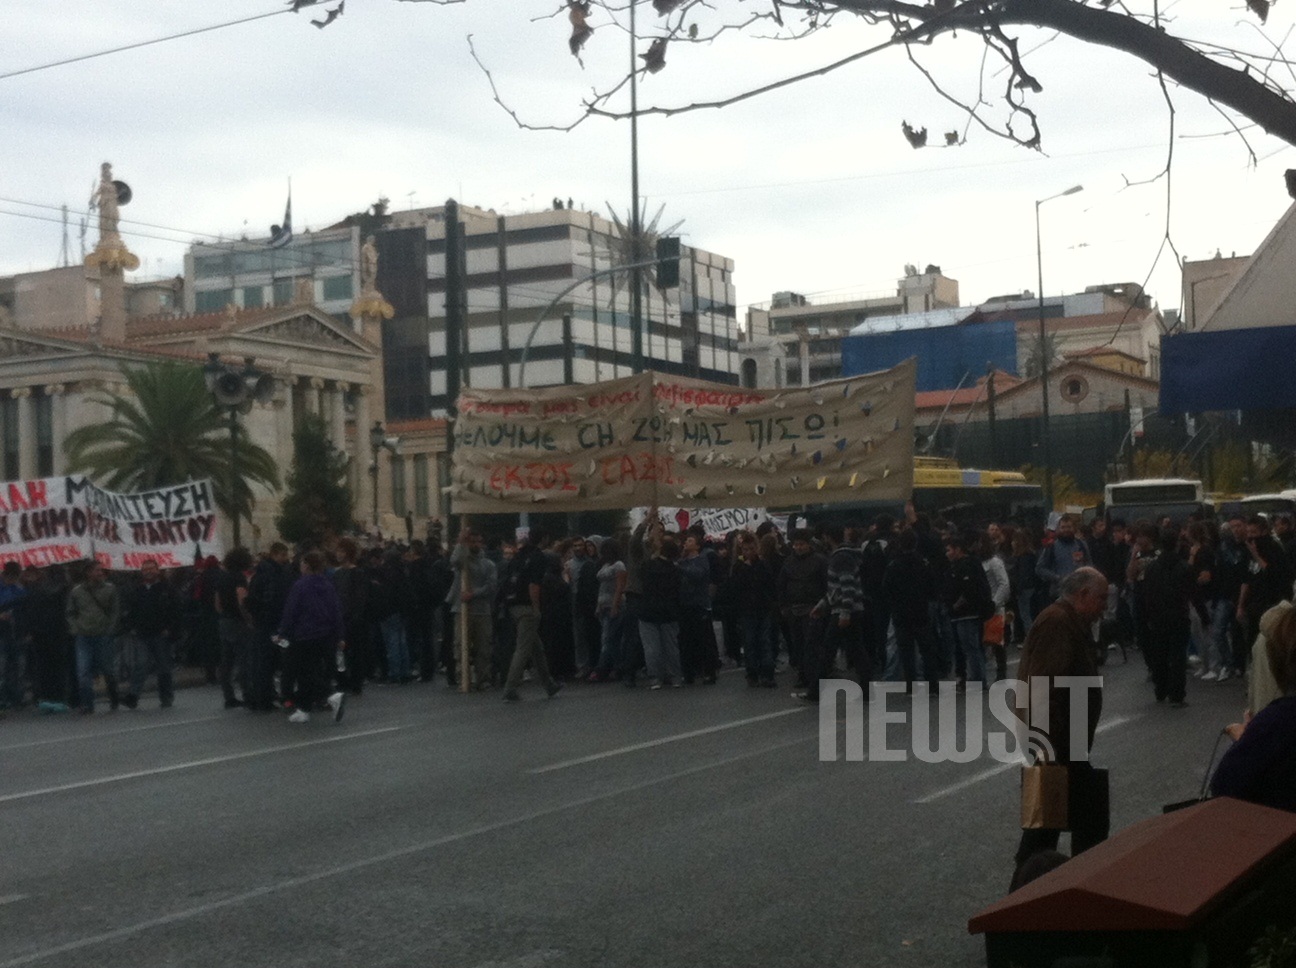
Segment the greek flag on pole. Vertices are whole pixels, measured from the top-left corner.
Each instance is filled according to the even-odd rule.
[[[282,225],[271,225],[271,237],[268,245],[273,248],[280,248],[285,246],[292,240],[291,207],[291,194],[289,194],[287,201]]]

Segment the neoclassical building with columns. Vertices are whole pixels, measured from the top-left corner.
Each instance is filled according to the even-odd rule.
[[[297,418],[308,412],[321,415],[336,447],[348,456],[356,520],[372,527],[373,489],[377,485],[379,525],[384,533],[404,535],[406,511],[417,513],[416,534],[421,534],[428,518],[439,514],[440,453],[444,448],[444,427],[419,426],[416,433],[403,434],[401,455],[371,448],[369,429],[384,416],[381,350],[374,338],[355,332],[351,325],[304,301],[289,306],[188,315],[162,315],[127,319],[118,339],[108,338],[100,325],[52,330],[0,325],[0,478],[11,480],[54,475],[68,471],[63,441],[73,429],[106,421],[112,412],[104,400],[127,393],[123,370],[158,358],[179,359],[201,366],[212,352],[233,363],[252,358],[258,368],[274,376],[274,397],[240,417],[242,433],[275,456],[284,478],[292,461],[292,432]],[[262,548],[274,538],[279,494],[258,488],[250,527],[243,528],[244,544]]]

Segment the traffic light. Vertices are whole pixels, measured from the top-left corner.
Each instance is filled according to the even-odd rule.
[[[677,288],[680,284],[680,271],[681,243],[679,237],[661,237],[656,240],[656,256],[657,260],[656,277],[656,284],[659,289]]]

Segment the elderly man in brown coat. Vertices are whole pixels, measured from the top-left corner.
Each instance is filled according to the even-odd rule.
[[[1088,760],[1102,705],[1101,687],[1087,689],[1087,734],[1082,736],[1071,735],[1072,703],[1080,692],[1057,682],[1057,677],[1098,677],[1093,624],[1105,613],[1108,581],[1097,569],[1083,566],[1061,580],[1058,601],[1041,612],[1032,625],[1025,642],[1018,677],[1030,685],[1037,676],[1048,679],[1047,696],[1032,690],[1030,709],[1047,699],[1048,719],[1047,733],[1036,751],[1039,758],[1068,767],[1070,829],[1073,856],[1107,839],[1110,816],[1105,801],[1106,792]],[[1018,865],[1039,851],[1056,851],[1060,830],[1025,829],[1015,858]]]

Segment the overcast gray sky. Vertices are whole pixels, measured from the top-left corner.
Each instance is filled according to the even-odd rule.
[[[72,207],[74,259],[79,255],[75,223],[104,159],[135,191],[122,230],[144,264],[137,276],[178,273],[190,239],[264,233],[280,218],[291,175],[296,229],[324,226],[386,194],[396,208],[440,203],[449,197],[510,213],[546,206],[555,195],[600,211],[629,206],[629,125],[592,118],[571,133],[522,131],[492,99],[489,84],[468,53],[469,33],[508,103],[534,123],[566,122],[579,114],[581,97],[625,68],[628,40],[599,13],[583,69],[567,51],[568,26],[555,0],[474,0],[455,6],[380,0],[348,0],[344,15],[323,31],[309,24],[327,5],[0,80],[0,274],[57,265],[62,235],[57,205]],[[1167,110],[1147,67],[1127,56],[1024,30],[1022,48],[1045,93],[1037,97],[1046,153],[1027,151],[973,128],[965,145],[912,150],[901,135],[901,120],[929,129],[933,145],[966,123],[894,50],[738,106],[640,121],[641,186],[651,212],[663,203],[690,243],[735,258],[739,302],[745,306],[786,288],[822,299],[892,291],[905,263],[937,264],[960,282],[964,303],[1036,286],[1034,201],[1080,183],[1085,192],[1051,202],[1043,209],[1045,291],[1074,291],[1100,282],[1141,281],[1151,268],[1165,223],[1165,183],[1125,188],[1159,171],[1167,151]],[[1296,152],[1253,128],[1246,132],[1261,162],[1252,168],[1242,143],[1224,119],[1194,93],[1173,90],[1178,113],[1171,226],[1176,246],[1188,258],[1252,251],[1289,205],[1281,178]],[[6,0],[0,40],[0,74],[152,38],[278,10],[281,1]],[[711,99],[836,59],[881,39],[864,26],[844,19],[814,39],[789,43],[731,35],[713,45],[669,48],[666,69],[641,83],[641,107]],[[1177,31],[1263,50],[1253,15],[1226,0],[1173,0],[1166,7]],[[970,36],[939,41],[919,54],[960,94],[973,97],[981,46]],[[1167,251],[1148,288],[1163,307],[1179,306],[1179,273]],[[1267,29],[1277,39],[1290,29],[1293,10],[1278,4]],[[720,12],[768,9],[764,1],[713,0]],[[641,33],[650,36],[659,21],[641,0]]]

